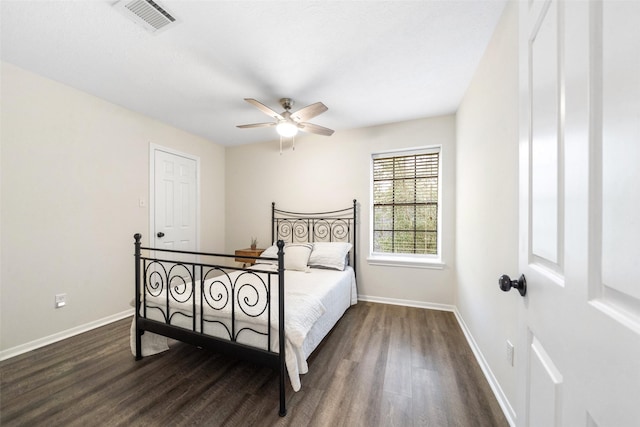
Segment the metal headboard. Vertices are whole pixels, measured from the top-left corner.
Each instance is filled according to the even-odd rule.
[[[347,208],[334,211],[322,212],[293,212],[276,209],[274,201],[272,205],[272,241],[282,240],[286,243],[327,242],[348,242],[352,244],[351,255],[349,263],[356,272],[356,252],[357,248],[356,215],[357,200],[353,199],[353,205]]]

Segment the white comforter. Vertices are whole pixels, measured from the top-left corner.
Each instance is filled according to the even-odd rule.
[[[343,272],[313,269],[303,272],[286,270],[285,275],[285,360],[292,387],[297,392],[301,386],[299,375],[308,372],[307,357],[324,335],[311,337],[312,343],[304,343],[307,336],[319,319],[329,310],[324,321],[329,323],[328,327],[314,328],[328,331],[350,305],[354,304],[357,300],[353,270],[349,268]],[[236,316],[235,328],[237,341],[251,346],[267,349],[267,338],[251,332],[244,331],[237,333],[244,328],[251,328],[266,333],[267,313],[263,306],[250,307],[256,300],[256,289],[260,296],[259,302],[266,299],[266,290],[257,275],[237,272],[226,278],[219,277],[205,281],[205,290],[212,286],[210,295],[221,296],[224,302],[230,282],[234,282],[241,301],[246,301],[245,309],[249,315],[236,308]],[[228,339],[231,328],[229,303],[221,310],[214,310],[205,303],[204,318],[204,333]],[[181,302],[171,302],[170,312],[175,314],[171,320],[171,324],[189,329],[193,329],[193,301],[185,295]],[[271,309],[271,351],[278,352],[278,331],[277,276],[272,276],[271,295],[273,303]],[[147,318],[164,322],[164,313],[166,309],[166,296],[163,292],[155,296],[147,296]],[[143,336],[143,357],[168,349],[166,338],[146,332]],[[200,329],[200,297],[196,291],[196,331]],[[131,344],[132,352],[135,352],[135,337],[132,324]],[[259,270],[271,269],[269,265],[260,265],[252,268]],[[204,299],[215,307],[222,307],[210,298]],[[190,290],[190,284],[180,286],[179,291]],[[241,287],[250,282],[254,287]],[[223,322],[224,326],[210,321]],[[162,311],[150,307],[162,307]],[[267,274],[258,274],[263,279]],[[189,317],[177,313],[186,313]]]

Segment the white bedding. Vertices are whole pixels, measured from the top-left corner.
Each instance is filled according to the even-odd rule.
[[[306,272],[289,270],[285,270],[285,325],[286,339],[285,346],[286,364],[292,387],[297,392],[301,386],[299,375],[308,372],[307,358],[341,317],[348,307],[357,302],[355,277],[351,266],[342,271],[310,268]],[[244,328],[251,328],[266,332],[267,313],[258,306],[249,316],[236,309],[236,322],[235,327],[237,342],[261,348],[267,349],[267,338],[247,330],[237,333]],[[204,322],[204,333],[215,336],[228,339],[231,328],[228,305],[224,310],[213,310],[205,304],[204,320],[223,322],[226,326],[216,323]],[[230,275],[228,280],[236,281],[238,276],[242,278],[237,283],[236,288],[243,288],[239,284],[250,282],[257,286],[244,288],[241,292],[241,299],[247,298],[249,305],[255,300],[255,288],[261,293],[266,292],[257,277],[252,274],[243,274],[239,271]],[[147,318],[165,323],[164,314],[158,309],[150,308],[155,306],[162,307],[166,312],[166,300],[164,292],[155,297],[147,296]],[[143,356],[166,350],[166,338],[146,332],[143,336]],[[271,351],[278,352],[277,313],[277,276],[272,276],[272,314]],[[194,310],[192,300],[185,298],[182,303],[172,303],[170,309],[172,313],[177,311],[189,314]],[[176,313],[171,319],[171,324],[193,330],[193,319]],[[269,270],[276,267],[267,265],[256,265],[252,270]],[[131,343],[132,352],[135,352],[135,337],[132,324]],[[200,330],[200,318],[198,313],[196,317],[196,331]],[[196,312],[199,313],[200,296],[196,295]],[[224,278],[220,282],[227,284],[228,279]],[[217,290],[221,290],[220,283],[216,283]],[[208,286],[213,280],[209,280],[204,283]],[[222,279],[218,276],[214,281]]]

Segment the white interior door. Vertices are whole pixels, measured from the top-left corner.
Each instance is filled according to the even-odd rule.
[[[152,175],[153,186],[152,190],[153,206],[151,213],[152,240],[154,247],[171,249],[195,251],[198,247],[197,238],[198,198],[198,159],[190,156],[169,151],[162,148],[152,147],[153,162]]]
[[[640,280],[637,267],[640,258],[640,1],[581,1],[533,0],[520,3],[520,89],[521,99],[520,166],[520,267],[526,277],[528,290],[524,299],[514,292],[512,298],[519,300],[519,338],[516,353],[518,383],[517,422],[518,426],[640,426]]]

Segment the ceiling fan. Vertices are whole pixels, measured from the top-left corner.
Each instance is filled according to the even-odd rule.
[[[335,131],[306,121],[328,110],[328,108],[321,102],[317,102],[292,113],[290,110],[294,103],[291,98],[284,98],[280,99],[280,103],[285,110],[280,114],[255,99],[245,97],[245,101],[253,105],[266,114],[274,118],[275,122],[260,123],[241,125],[236,126],[240,128],[275,127],[279,135],[283,137],[292,137],[296,135],[299,130],[310,133],[327,136],[331,136]]]

